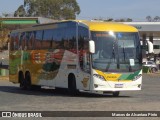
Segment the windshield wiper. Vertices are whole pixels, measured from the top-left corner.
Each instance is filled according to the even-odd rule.
[[[125,53],[124,41],[123,44],[123,49],[124,61],[126,61],[126,51]]]
[[[124,60],[125,64],[126,62],[126,50],[125,52],[124,41],[123,43],[123,48]],[[129,63],[129,72],[132,72],[132,66],[130,65],[130,61]]]
[[[112,53],[112,57],[111,60],[113,58],[115,62],[115,48],[113,43]]]
[[[110,61],[108,63],[106,67],[106,72],[108,72],[110,65],[113,61],[114,61],[115,63],[115,47],[113,43],[112,52],[112,56],[110,57]],[[112,58],[113,60],[112,62]]]

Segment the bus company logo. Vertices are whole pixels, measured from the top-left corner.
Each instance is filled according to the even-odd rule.
[[[19,118],[34,117],[42,117],[42,113],[37,112],[39,113],[36,112],[2,112],[0,117],[7,118],[15,117],[16,119],[16,117]]]
[[[107,78],[118,78],[115,76],[107,76]]]
[[[108,75],[107,77],[106,75],[106,79],[113,80],[117,80],[119,77],[120,76],[112,75]]]
[[[11,114],[11,112],[2,112],[2,117],[8,117],[6,118],[11,117],[12,117]]]

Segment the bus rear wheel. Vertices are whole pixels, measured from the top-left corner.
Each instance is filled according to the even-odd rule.
[[[157,69],[156,68],[152,68],[151,71],[153,73],[157,72]]]
[[[28,71],[25,75],[25,86],[27,90],[31,90],[32,88],[31,81],[31,77],[29,72]]]
[[[22,72],[20,72],[19,75],[19,79],[20,87],[22,90],[26,89],[24,76]]]
[[[113,92],[113,97],[118,97],[120,93],[119,91],[115,91],[117,92]]]

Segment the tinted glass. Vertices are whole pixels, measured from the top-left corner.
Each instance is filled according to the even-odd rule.
[[[95,69],[99,69],[103,71],[112,72],[124,72],[135,71],[139,69],[141,69],[142,59],[140,44],[138,33],[112,33],[112,34],[108,32],[92,32],[92,38],[95,42],[96,47],[96,51],[94,55],[93,53],[92,59],[93,57],[93,66]]]
[[[89,50],[88,52],[89,48],[89,33],[88,28],[82,27],[84,26],[79,26],[78,29],[78,42],[79,56],[80,66],[83,71],[89,72]]]

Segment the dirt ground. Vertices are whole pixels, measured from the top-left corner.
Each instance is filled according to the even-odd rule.
[[[9,80],[9,76],[0,76],[0,80]]]

